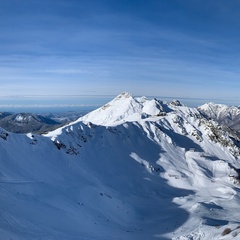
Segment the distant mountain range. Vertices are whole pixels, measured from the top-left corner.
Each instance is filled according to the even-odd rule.
[[[30,132],[37,133],[41,133],[52,130],[56,129],[56,128],[61,126],[61,123],[53,120],[49,118],[44,117],[40,115],[28,113],[20,113],[16,114],[4,113],[4,112],[0,114],[0,126],[8,131],[18,133],[26,133]]]
[[[0,112],[0,127],[1,127],[8,131],[16,133],[29,133],[29,132],[41,134],[51,131],[68,123],[75,120],[84,114],[82,113],[84,112],[78,112],[80,113],[73,112],[49,114],[45,114],[44,116],[36,114],[30,113],[17,113],[17,114],[6,112]]]
[[[229,127],[234,130],[240,132],[240,108],[235,106],[229,106],[221,104],[209,103],[208,103],[199,107],[198,109],[203,115],[209,119],[212,119],[216,121],[220,124]]]

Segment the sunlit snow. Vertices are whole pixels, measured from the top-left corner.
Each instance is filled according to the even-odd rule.
[[[103,240],[122,239],[161,239],[187,240],[232,239],[234,235],[239,234],[239,185],[234,179],[236,172],[229,167],[229,163],[238,168],[239,148],[227,132],[218,136],[216,131],[221,131],[217,123],[202,116],[197,109],[163,102],[155,99],[135,98],[128,93],[123,93],[107,104],[68,125],[42,136],[30,134],[25,135],[9,133],[0,128],[0,203],[0,233],[1,239],[23,240],[42,239],[70,240],[95,239]],[[228,227],[232,231],[223,237],[222,232]]]

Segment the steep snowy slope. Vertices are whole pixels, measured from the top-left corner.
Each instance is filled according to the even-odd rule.
[[[239,149],[235,141],[214,122],[206,119],[195,109],[144,98],[135,98],[125,92],[101,108],[96,110],[73,123],[42,136],[12,134],[0,128],[0,200],[1,204],[0,235],[4,239],[62,239],[66,240],[87,239],[160,239],[191,240],[228,239],[240,233],[238,211],[239,203],[239,187],[229,175],[237,174],[230,166],[238,167]],[[230,228],[232,232],[225,236],[221,235],[226,228]]]

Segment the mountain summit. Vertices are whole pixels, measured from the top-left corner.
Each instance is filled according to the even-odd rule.
[[[91,239],[130,239],[193,240],[226,239],[225,232],[235,236],[239,234],[239,221],[238,210],[240,201],[239,196],[238,175],[240,150],[238,141],[214,121],[205,117],[195,108],[189,108],[178,102],[168,103],[154,99],[149,100],[144,97],[134,97],[128,93],[123,93],[102,107],[67,125],[45,135],[25,134],[16,134],[0,129],[0,167],[1,189],[0,194],[1,208],[0,231],[2,239],[56,239],[60,240]]]
[[[239,132],[240,130],[240,108],[235,106],[229,106],[222,104],[208,103],[199,107],[198,109],[202,114],[208,118],[212,119],[218,122],[223,125],[225,125]]]
[[[165,114],[165,110],[161,102],[156,99],[149,100],[145,97],[134,98],[131,94],[124,92],[102,107],[88,114],[81,118],[81,121],[87,121],[91,122],[95,124],[108,126],[109,125],[113,125],[120,124],[127,121],[137,121],[141,119]]]

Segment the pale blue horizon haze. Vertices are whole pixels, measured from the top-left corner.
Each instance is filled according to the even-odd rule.
[[[199,103],[203,103],[204,99],[211,100],[221,103],[240,105],[239,88],[240,36],[239,27],[240,1],[234,0],[211,0],[207,1],[199,0],[43,0],[9,0],[0,2],[0,107],[30,105],[39,104],[43,106],[58,105],[70,105],[89,106],[99,105],[126,90],[136,96],[156,96],[168,98],[193,99],[199,99]],[[107,96],[101,100],[100,96]]]

